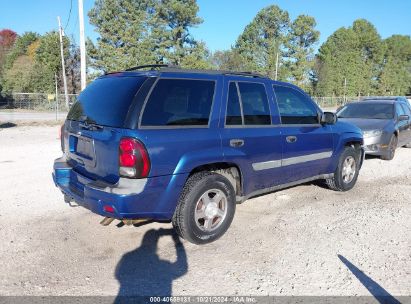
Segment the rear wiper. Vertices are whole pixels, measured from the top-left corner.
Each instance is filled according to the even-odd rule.
[[[87,116],[86,115],[82,115],[80,118],[80,121],[79,126],[84,129],[91,130],[99,130],[103,129],[103,127],[99,125],[95,124],[95,122]]]
[[[93,130],[100,130],[104,128],[104,127],[93,123],[81,122],[80,122],[79,126],[84,129],[95,131]]]

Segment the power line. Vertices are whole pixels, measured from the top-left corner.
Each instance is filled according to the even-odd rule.
[[[73,4],[73,0],[71,0],[70,5],[70,7],[68,19],[64,28],[64,31],[66,31],[68,25],[70,20],[72,9]]]

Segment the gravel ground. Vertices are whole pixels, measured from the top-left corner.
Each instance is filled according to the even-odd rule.
[[[170,224],[152,224],[140,227],[104,227],[98,224],[101,218],[82,208],[71,208],[63,203],[63,197],[51,180],[52,161],[60,156],[57,126],[22,127],[0,128],[0,231],[2,266],[0,274],[0,295],[115,295],[120,294],[227,295],[364,295],[388,293],[395,296],[411,296],[411,182],[411,149],[399,149],[394,160],[389,162],[373,158],[366,160],[355,188],[347,193],[334,192],[314,184],[308,184],[252,199],[238,206],[234,221],[226,235],[216,242],[205,246],[197,246],[174,238]]]

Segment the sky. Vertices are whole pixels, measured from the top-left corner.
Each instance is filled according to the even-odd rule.
[[[197,0],[200,9],[199,15],[205,22],[190,31],[195,39],[204,41],[211,51],[229,49],[234,43],[245,27],[262,8],[274,4],[289,12],[291,19],[295,19],[298,15],[303,14],[313,16],[317,22],[317,28],[320,32],[320,40],[317,47],[322,43],[336,30],[341,27],[349,27],[353,21],[359,18],[365,18],[375,25],[382,38],[386,38],[394,34],[411,35],[411,0],[328,0],[276,0]],[[0,0],[0,29],[9,28],[21,34],[27,31],[34,31],[41,34],[57,28],[57,16],[61,17],[63,26],[67,35],[72,36],[79,42],[78,11],[77,0]],[[87,13],[92,7],[95,0],[84,0],[85,30],[86,35],[95,41],[99,35],[88,21]]]

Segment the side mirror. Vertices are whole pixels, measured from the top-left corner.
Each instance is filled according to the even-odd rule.
[[[398,117],[398,121],[408,121],[410,117],[408,116],[410,115],[401,115]]]
[[[321,117],[321,124],[331,124],[331,125],[336,123],[337,121],[337,117],[335,113],[331,112],[324,112]]]

